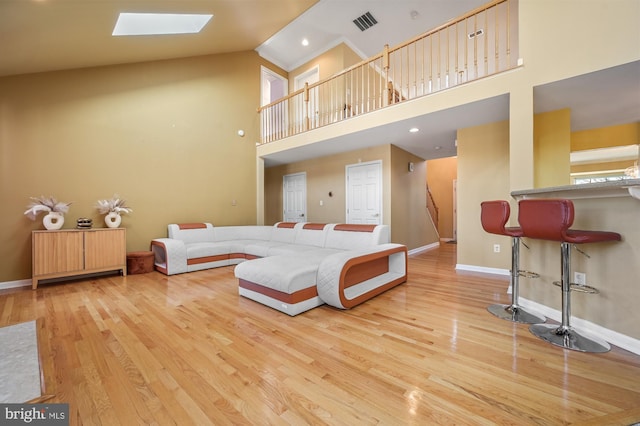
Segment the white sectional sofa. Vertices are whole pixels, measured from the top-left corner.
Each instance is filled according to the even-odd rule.
[[[407,248],[403,245],[389,243],[389,228],[385,225],[326,224],[281,222],[271,226],[235,226],[215,227],[208,223],[172,224],[168,225],[168,237],[152,240],[151,248],[155,255],[155,269],[168,275],[236,264],[235,274],[239,281],[239,294],[293,316],[325,303],[341,309],[351,308],[407,280]]]

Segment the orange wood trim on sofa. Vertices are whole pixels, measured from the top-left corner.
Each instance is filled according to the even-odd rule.
[[[282,223],[278,223],[277,227],[280,228],[294,228],[296,224],[295,222],[280,222]]]
[[[348,269],[344,276],[344,288],[347,288],[356,284],[383,274],[389,271],[389,263],[387,257],[382,257],[377,259],[373,259],[364,263],[356,264]]]
[[[337,224],[334,228],[334,230],[339,231],[343,231],[364,232],[373,232],[377,225],[357,224]]]
[[[243,253],[233,253],[229,254],[229,259],[246,259],[247,257],[248,256]]]
[[[204,223],[184,223],[182,224],[177,224],[180,230],[199,229],[206,229],[206,224]]]
[[[351,308],[384,292],[389,289],[407,281],[407,274],[384,285],[376,288],[353,299],[347,299],[344,293],[344,289],[358,283],[351,283],[347,287],[345,278],[349,274],[349,270],[358,265],[369,265],[376,262],[380,259],[384,260],[388,263],[388,257],[396,253],[404,252],[405,260],[405,265],[407,261],[407,251],[406,247],[397,247],[395,248],[353,259],[347,261],[341,273],[338,290],[341,304],[347,309]],[[358,266],[358,269],[362,268]]]
[[[246,289],[259,293],[271,298],[285,303],[294,304],[302,302],[318,296],[317,288],[315,284],[305,289],[300,290],[291,294],[286,293],[266,287],[260,285],[243,279],[239,279],[239,286]]]
[[[320,223],[305,223],[307,224],[303,225],[303,229],[316,230],[324,230],[326,224]]]
[[[224,260],[228,260],[229,258],[229,254],[221,254],[223,255],[209,256],[204,257],[189,259],[187,260],[187,264],[190,265],[199,264],[218,261]]]

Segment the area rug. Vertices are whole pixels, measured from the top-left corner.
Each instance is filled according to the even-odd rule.
[[[39,399],[42,395],[41,378],[37,336],[36,321],[30,321],[0,328],[0,403],[23,403]]]

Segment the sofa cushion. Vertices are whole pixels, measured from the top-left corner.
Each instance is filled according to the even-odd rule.
[[[293,254],[310,251],[324,246],[327,231],[329,226],[325,224],[307,223],[298,223],[296,226],[296,230],[294,243],[288,244],[275,245],[269,248],[268,252],[268,256],[288,254]]]
[[[350,250],[371,247],[376,245],[389,243],[388,225],[345,224],[337,224],[331,226],[327,233],[325,247],[344,250]]]
[[[231,240],[235,241],[246,240],[256,240],[267,241],[270,239],[273,228],[272,226],[261,226],[258,225],[254,226],[230,226],[214,227],[215,238],[211,241],[227,241]]]
[[[280,255],[282,256],[271,256],[267,258],[255,259],[249,262],[245,262],[238,264],[235,268],[235,274],[237,278],[253,283],[257,283],[264,287],[278,291],[283,293],[290,294],[316,285],[316,278],[317,270],[320,260],[315,257]]]
[[[183,224],[172,224],[168,225],[168,238],[182,240],[185,244],[211,241],[215,241],[214,226],[210,223],[185,223]]]

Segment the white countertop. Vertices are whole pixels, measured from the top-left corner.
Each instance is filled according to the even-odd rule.
[[[517,199],[534,198],[566,198],[570,199],[620,197],[631,196],[640,200],[640,179],[628,179],[621,181],[594,183],[541,188],[525,190],[519,190],[511,192],[511,196]]]

